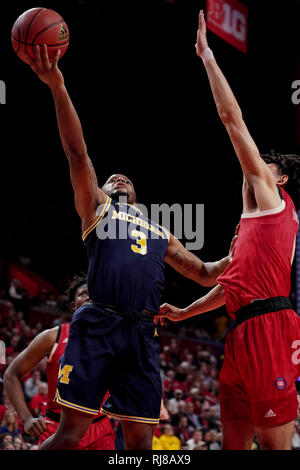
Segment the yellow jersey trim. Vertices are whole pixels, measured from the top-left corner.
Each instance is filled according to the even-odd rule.
[[[71,402],[69,402],[61,398],[57,388],[56,392],[55,401],[60,404],[69,408],[75,409],[75,410],[84,412],[84,413],[96,415],[99,413],[99,410],[96,410],[81,406]]]
[[[161,226],[157,224],[163,231],[165,233],[166,237],[168,240],[169,241],[171,236],[170,232],[162,226]]]
[[[110,206],[111,202],[111,199],[108,195],[107,197],[104,206],[100,214],[89,228],[85,230],[82,236],[82,240],[84,241],[89,234],[90,233],[93,231],[103,218]]]
[[[133,416],[123,415],[118,414],[109,412],[102,408],[100,410],[101,414],[102,413],[109,416],[114,417],[121,420],[125,420],[139,422],[153,424],[158,424],[159,422],[159,417],[158,419],[154,419],[142,417],[137,417]]]

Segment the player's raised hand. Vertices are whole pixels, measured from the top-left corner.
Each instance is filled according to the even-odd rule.
[[[50,88],[54,88],[64,83],[64,79],[62,74],[58,67],[58,62],[61,50],[59,48],[57,52],[53,61],[51,63],[48,56],[47,45],[43,44],[40,48],[39,44],[34,46],[35,60],[32,59],[27,55],[28,62],[32,70],[36,73],[40,80],[47,84]]]
[[[203,10],[200,10],[199,17],[198,29],[197,34],[197,39],[195,47],[196,47],[196,52],[199,57],[200,57],[203,52],[208,46],[206,32],[206,23]]]

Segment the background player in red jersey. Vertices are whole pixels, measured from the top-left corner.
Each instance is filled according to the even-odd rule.
[[[55,433],[59,423],[61,408],[54,400],[56,389],[59,366],[59,359],[65,350],[68,339],[70,323],[65,323],[58,326],[40,333],[23,352],[21,352],[8,368],[4,376],[4,383],[7,394],[11,402],[24,424],[24,430],[30,435],[35,438],[39,437],[39,445]],[[21,383],[21,378],[29,372],[46,356],[48,357],[46,374],[47,372],[48,392],[46,417],[42,417],[34,418],[29,410],[25,401]],[[76,450],[114,450],[115,436],[110,420],[103,414],[99,413],[78,445]],[[72,312],[89,301],[86,277],[77,277],[76,275],[67,292]],[[108,394],[104,397],[107,398]]]
[[[283,188],[292,179],[299,174],[300,157],[293,155],[271,154],[262,158],[243,120],[242,113],[229,85],[215,60],[212,52],[208,47],[204,14],[201,10],[196,45],[197,54],[203,60],[219,115],[229,135],[242,168],[244,177],[242,193],[243,199],[243,213],[237,230],[238,234],[231,263],[217,281],[219,285],[202,298],[185,309],[179,309],[168,304],[161,306],[160,316],[176,321],[217,308],[226,303],[227,312],[236,320],[236,326],[227,334],[224,361],[219,378],[222,428],[224,438],[223,449],[249,449],[256,432],[261,449],[290,449],[295,419],[297,415],[297,396],[295,381],[300,373],[299,366],[292,361],[293,342],[300,339],[300,319],[293,309],[289,298],[291,283],[291,267],[295,250],[296,235],[299,227],[298,217],[292,200]]]

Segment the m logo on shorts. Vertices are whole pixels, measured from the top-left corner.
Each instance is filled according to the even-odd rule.
[[[285,389],[287,385],[287,383],[284,377],[279,377],[275,380],[275,384],[278,389],[281,390]]]
[[[63,368],[59,367],[59,371],[58,378],[60,383],[69,384],[70,378],[69,380],[69,375],[71,372],[73,368],[73,366],[69,365],[66,364]]]

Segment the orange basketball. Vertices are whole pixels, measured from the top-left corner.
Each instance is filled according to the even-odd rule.
[[[60,59],[65,53],[69,45],[69,32],[67,24],[59,14],[52,10],[44,8],[33,8],[26,11],[18,17],[13,26],[11,34],[12,45],[15,52],[24,62],[28,63],[24,53],[27,53],[33,60],[35,56],[33,46],[45,44],[48,46],[48,55],[51,62],[59,48],[61,50]]]

